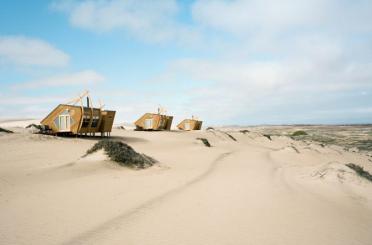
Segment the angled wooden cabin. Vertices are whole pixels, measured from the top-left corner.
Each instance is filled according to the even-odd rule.
[[[192,119],[185,119],[178,124],[177,127],[178,129],[187,131],[196,130],[201,130],[202,125],[202,121],[200,121],[192,117]]]
[[[156,113],[146,113],[142,116],[136,121],[134,123],[136,127],[136,130],[170,130],[173,119],[173,116],[164,115],[159,108],[157,115]]]
[[[102,108],[95,108],[91,106],[91,102],[88,90],[78,98],[66,104],[60,104],[45,117],[41,122],[48,130],[52,134],[92,135],[96,133],[101,133],[101,136],[110,134],[115,116],[116,111],[102,110]],[[84,107],[82,100],[83,96],[87,98],[87,105]],[[82,104],[79,106],[74,104],[78,102]]]

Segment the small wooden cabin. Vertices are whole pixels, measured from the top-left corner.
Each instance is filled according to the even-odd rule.
[[[197,120],[192,117],[192,119],[185,119],[182,121],[177,125],[178,129],[187,131],[196,130],[201,130],[202,125],[202,121]]]
[[[41,124],[45,126],[53,134],[93,135],[96,133],[101,133],[101,136],[105,135],[109,135],[112,130],[113,123],[115,116],[115,111],[106,110],[102,110],[102,108],[97,108],[91,107],[91,101],[87,91],[77,99],[71,101],[73,102],[81,101],[81,105],[80,106],[72,104],[60,104],[41,121]],[[83,106],[82,97],[87,96],[87,105]]]
[[[158,114],[152,113],[147,113],[145,114],[136,121],[135,122],[136,130],[170,130],[173,119],[173,116],[164,115],[160,113],[160,110]]]

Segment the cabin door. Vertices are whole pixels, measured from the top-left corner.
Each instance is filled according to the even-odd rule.
[[[153,129],[153,119],[145,119],[144,124],[144,129]]]
[[[191,127],[189,122],[186,122],[185,125],[184,129],[185,127],[185,130],[191,130]]]
[[[69,115],[59,115],[59,131],[62,132],[67,132],[71,131],[70,126],[71,116]]]

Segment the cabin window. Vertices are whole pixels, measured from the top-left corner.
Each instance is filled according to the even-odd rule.
[[[70,122],[71,118],[70,115],[59,115],[59,131],[70,131]]]
[[[145,119],[144,124],[144,128],[147,129],[152,129],[153,127],[153,119]]]
[[[99,120],[99,116],[94,116],[93,118],[91,127],[95,127],[94,128],[98,126]]]
[[[185,130],[191,130],[190,122],[186,122],[185,125],[184,129],[185,127]]]
[[[88,115],[84,115],[83,117],[82,128],[85,128],[89,126],[90,121],[90,117]]]

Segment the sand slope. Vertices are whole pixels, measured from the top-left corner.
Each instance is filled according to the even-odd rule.
[[[131,145],[134,149],[157,159],[160,163],[146,170],[137,171],[120,167],[109,161],[102,150],[85,158],[80,157],[95,143],[96,139],[67,138],[33,135],[23,132],[0,136],[0,244],[7,244],[313,244],[372,244],[372,183],[360,178],[343,164],[353,162],[372,172],[371,158],[362,153],[344,152],[341,148],[294,141],[285,137],[273,137],[272,142],[258,133],[229,132],[237,141],[233,140],[222,131],[182,132],[138,132],[123,130],[114,130],[113,136]],[[208,138],[213,147],[205,147],[198,137]]]

